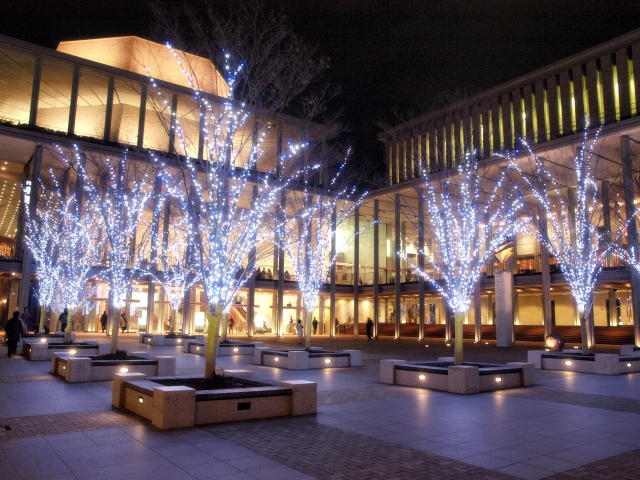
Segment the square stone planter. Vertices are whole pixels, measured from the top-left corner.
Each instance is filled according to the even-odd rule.
[[[254,364],[294,370],[322,369],[331,368],[357,367],[362,366],[362,358],[361,351],[357,350],[331,351],[326,351],[320,348],[315,348],[310,351],[304,350],[277,350],[261,347],[256,347],[254,351]]]
[[[90,342],[68,344],[52,343],[36,341],[26,341],[22,348],[22,355],[26,356],[29,360],[36,361],[51,360],[53,352],[59,352],[69,356],[94,356],[109,353],[110,348],[110,344],[106,343]]]
[[[58,343],[63,343],[65,338],[65,333],[51,333],[49,334],[39,333],[37,334],[32,334],[22,335],[21,339],[18,343],[18,347],[22,347],[25,342]],[[76,338],[76,334],[71,332],[71,342],[75,342]]]
[[[621,345],[620,348],[620,354],[623,355],[640,355],[640,347],[639,347],[635,345]]]
[[[533,385],[535,381],[534,365],[528,363],[512,362],[502,365],[471,363],[460,365],[455,365],[446,358],[442,358],[435,362],[407,362],[403,360],[382,360],[380,364],[380,381],[384,383],[437,390],[460,394],[468,394]]]
[[[217,356],[254,355],[255,348],[260,347],[264,347],[265,343],[263,342],[240,342],[235,341],[231,342],[218,344],[217,352]],[[206,341],[189,340],[184,345],[183,352],[199,355],[206,355]]]
[[[141,374],[130,373],[114,374],[112,397],[112,405],[117,408],[123,408],[150,420],[153,425],[161,429],[182,428],[197,425],[283,416],[293,416],[317,413],[317,384],[301,380],[292,380],[272,385],[235,378],[235,380],[244,384],[244,388],[197,391],[181,384],[190,380],[177,377],[151,378]]]
[[[628,355],[606,354],[584,355],[580,353],[566,352],[558,353],[543,351],[528,351],[528,361],[534,365],[536,369],[567,371],[583,373],[606,375],[616,375],[626,373],[640,372],[640,355]]]
[[[131,360],[100,360],[87,356],[83,357],[60,355],[56,352],[52,355],[51,364],[51,373],[59,375],[69,382],[111,381],[116,373],[137,373],[152,376],[164,376],[175,375],[175,356],[156,356],[151,359],[140,358]]]
[[[197,335],[177,334],[173,335],[165,334],[160,334],[140,333],[140,343],[156,346],[181,346],[190,341],[204,341],[204,335]]]

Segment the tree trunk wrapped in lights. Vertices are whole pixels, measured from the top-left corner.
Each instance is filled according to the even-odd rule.
[[[411,265],[422,277],[434,285],[441,293],[455,314],[455,343],[454,364],[463,364],[463,324],[475,288],[486,264],[493,261],[495,250],[518,230],[517,213],[521,203],[514,188],[509,183],[504,169],[495,165],[482,166],[468,154],[464,162],[456,168],[435,173],[422,172],[423,185],[417,187],[418,199],[424,206],[426,216],[423,230],[417,217],[419,209],[411,205],[404,206],[410,213],[409,218],[424,241],[425,249],[417,253],[426,257],[424,269]],[[405,254],[401,249],[397,254],[408,260]]]
[[[557,259],[566,280],[569,284],[578,309],[582,341],[582,352],[589,355],[596,343],[593,334],[591,312],[594,297],[593,293],[597,276],[605,262],[607,256],[623,234],[624,224],[618,225],[617,232],[599,226],[603,217],[602,199],[599,194],[597,174],[603,178],[616,178],[619,174],[619,167],[612,164],[600,165],[594,152],[599,135],[599,130],[591,137],[586,129],[582,143],[575,154],[571,152],[573,158],[567,161],[548,161],[536,155],[524,141],[528,154],[524,156],[509,155],[510,165],[526,187],[522,194],[534,196],[541,208],[537,210],[527,202],[530,212],[529,231],[548,247],[550,253]],[[540,220],[539,213],[546,214],[546,228]]]
[[[89,272],[97,260],[100,246],[96,235],[100,219],[96,218],[90,204],[82,207],[74,194],[66,191],[68,176],[67,171],[64,182],[60,182],[52,175],[52,184],[57,186],[57,190],[49,191],[44,183],[40,187],[41,195],[35,218],[27,218],[27,235],[24,239],[36,262],[36,269],[39,279],[38,297],[42,308],[39,329],[44,327],[45,312],[50,309],[54,311],[62,311],[67,308],[74,313],[82,305],[89,291]],[[65,341],[70,342],[73,323],[73,313],[65,332]]]
[[[331,171],[331,159],[325,148],[322,153],[325,167],[324,172],[313,172],[301,188],[291,188],[287,195],[286,211],[276,219],[279,243],[290,258],[292,269],[303,296],[305,312],[304,331],[306,335],[305,347],[308,351],[311,347],[312,315],[317,303],[319,290],[327,277],[327,271],[331,269],[336,260],[336,253],[331,251],[331,242],[335,240],[337,227],[352,214],[356,207],[361,204],[367,192],[357,196],[355,186],[341,186],[349,154],[339,166],[334,178],[327,178],[326,172]]]

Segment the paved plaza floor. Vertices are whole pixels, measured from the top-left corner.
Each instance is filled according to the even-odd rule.
[[[441,339],[370,340],[341,337],[313,339],[315,345],[336,349],[357,348],[363,351],[362,368],[303,371],[291,371],[253,365],[250,356],[219,357],[218,364],[254,370],[254,379],[272,381],[303,379],[318,383],[318,413],[314,415],[232,423],[166,431],[153,427],[146,419],[111,408],[111,382],[69,384],[49,374],[50,362],[31,362],[23,358],[0,358],[0,479],[44,478],[49,479],[305,479],[495,479],[523,478],[640,479],[640,373],[610,377],[562,372],[538,371],[536,386],[467,396],[380,384],[379,361],[384,358],[426,360],[453,354]],[[177,374],[203,375],[204,357],[182,353],[181,347],[155,347],[137,343],[138,334],[121,335],[118,347],[131,351],[148,350],[155,355],[176,355]],[[465,342],[465,358],[470,361],[499,362],[526,360],[526,351],[540,346],[524,343],[508,349],[498,349],[492,344]],[[294,338],[266,337],[262,339],[270,346],[297,346]],[[79,334],[78,340],[109,341],[105,335]],[[616,346],[599,350],[616,352]]]

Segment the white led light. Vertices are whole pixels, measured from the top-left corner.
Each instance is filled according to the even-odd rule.
[[[421,374],[417,377],[421,380],[423,380],[427,377],[423,374]]]

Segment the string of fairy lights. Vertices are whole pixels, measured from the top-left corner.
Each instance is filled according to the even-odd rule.
[[[518,231],[522,222],[517,218],[522,202],[515,190],[503,188],[507,172],[502,170],[497,179],[489,183],[484,180],[478,162],[468,153],[465,161],[456,168],[457,177],[446,175],[439,178],[431,175],[424,168],[422,174],[424,188],[419,190],[419,201],[425,205],[428,214],[423,233],[425,240],[432,236],[435,244],[429,248],[421,249],[417,252],[430,259],[433,272],[410,263],[404,251],[396,252],[421,276],[432,284],[442,295],[455,313],[466,313],[474,290],[485,264],[493,259],[494,253],[507,239]],[[444,279],[444,283],[437,281],[440,276]]]
[[[545,167],[544,161],[536,155],[525,141],[521,142],[527,148],[532,167],[532,175],[525,174],[514,156],[507,156],[510,161],[510,167],[519,172],[522,179],[547,214],[546,222],[552,226],[547,233],[535,223],[528,223],[527,230],[532,234],[557,258],[566,279],[569,284],[581,318],[587,316],[591,307],[596,279],[607,256],[616,248],[617,240],[622,238],[626,224],[613,233],[609,230],[599,228],[602,212],[602,208],[593,160],[594,156],[594,148],[598,140],[601,128],[590,138],[589,131],[585,130],[581,147],[575,156],[571,166],[575,171],[575,188],[571,189],[560,183],[556,176]]]

